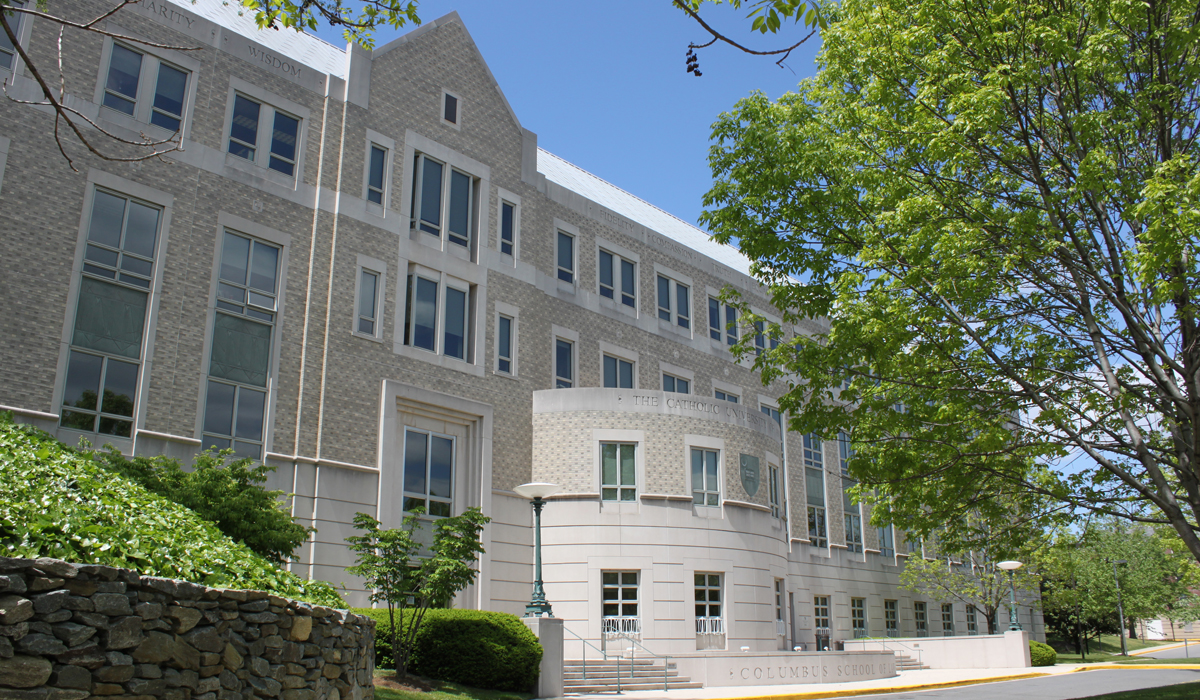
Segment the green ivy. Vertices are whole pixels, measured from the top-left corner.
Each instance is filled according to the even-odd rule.
[[[6,485],[0,493],[0,555],[12,557],[51,557],[74,562],[98,564],[134,569],[143,574],[191,581],[211,586],[269,591],[277,595],[340,608],[346,605],[329,582],[303,580],[221,533],[217,526],[187,508],[155,494],[136,483],[101,467],[90,459],[33,427],[14,424],[10,414],[0,414],[0,483]]]

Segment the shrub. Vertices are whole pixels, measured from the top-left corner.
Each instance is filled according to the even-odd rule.
[[[452,609],[431,609],[427,613],[417,634],[409,668],[412,673],[434,679],[451,681],[478,688],[528,692],[537,681],[542,654],[541,645],[531,631],[514,615],[496,612]],[[382,668],[390,658],[390,638],[386,610],[372,609],[355,609],[356,613],[367,615],[376,620],[376,666]]]
[[[1057,660],[1057,654],[1053,648],[1046,644],[1031,640],[1030,643],[1030,653],[1032,666],[1036,667],[1049,666],[1055,665]]]
[[[10,414],[0,413],[0,538],[0,557],[51,557],[79,563],[98,564],[134,569],[145,575],[180,579],[217,587],[263,590],[285,597],[299,599],[326,606],[345,607],[334,587],[323,581],[305,581],[226,536],[212,523],[186,508],[108,470],[37,429],[13,423]]]

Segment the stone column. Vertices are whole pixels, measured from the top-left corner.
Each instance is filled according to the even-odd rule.
[[[1031,667],[1031,658],[1029,646],[1030,634],[1027,630],[1004,632],[1004,648],[1007,667]]]
[[[563,622],[560,618],[546,617],[526,617],[521,620],[538,638],[544,651],[539,671],[539,677],[535,693],[537,698],[554,698],[561,697],[563,693],[563,667],[564,661]]]

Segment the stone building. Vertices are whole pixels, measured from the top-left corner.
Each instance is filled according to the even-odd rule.
[[[67,31],[64,70],[70,105],[115,135],[165,138],[180,128],[183,149],[160,160],[129,164],[98,159],[65,138],[78,173],[58,153],[50,110],[0,99],[0,232],[4,246],[0,407],[74,445],[81,437],[129,453],[189,457],[206,446],[228,447],[277,467],[271,486],[291,493],[294,517],[318,530],[295,554],[294,572],[346,585],[352,603],[366,601],[344,541],[359,510],[397,527],[404,509],[422,505],[434,517],[478,505],[491,517],[480,579],[458,604],[521,613],[529,597],[533,557],[530,507],[512,488],[534,480],[562,486],[544,514],[546,591],[569,630],[591,640],[626,632],[660,653],[711,648],[778,649],[861,636],[969,633],[985,628],[962,604],[922,599],[897,588],[898,570],[911,549],[899,533],[876,528],[844,494],[841,470],[847,447],[783,430],[776,402],[782,386],[764,386],[747,361],[736,361],[728,345],[745,332],[717,295],[732,285],[767,319],[776,316],[738,251],[711,243],[705,233],[543,150],[515,115],[459,17],[451,13],[370,52],[284,31],[260,31],[230,3],[140,0],[102,23],[110,33],[176,47],[160,48],[99,34]],[[25,15],[18,26],[20,42],[44,71],[54,69],[57,26]],[[14,98],[37,100],[41,94],[19,55],[0,40],[0,72]],[[51,10],[85,18],[108,6],[99,0],[51,0]]]

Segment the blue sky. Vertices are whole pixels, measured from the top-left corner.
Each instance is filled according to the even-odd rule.
[[[706,32],[666,0],[613,0],[604,3],[473,0],[424,0],[419,15],[427,22],[457,10],[524,127],[538,134],[540,146],[692,224],[702,210],[701,199],[712,182],[707,160],[711,127],[717,116],[755,89],[775,99],[814,72],[819,36],[792,53],[785,69],[774,64],[774,59],[748,56],[730,47],[714,46],[699,52],[702,78],[685,73],[687,43],[708,41]],[[709,6],[702,13],[707,20],[753,48],[775,48],[796,42],[803,35],[798,27],[788,26],[778,35],[750,34],[744,12]],[[340,33],[326,29],[319,33],[327,40],[343,46]],[[404,32],[384,31],[375,35],[378,46]]]

